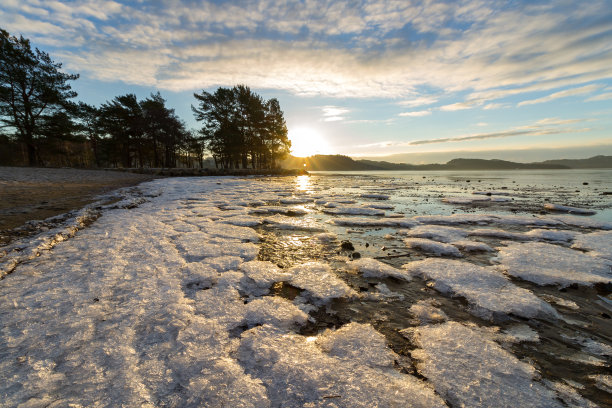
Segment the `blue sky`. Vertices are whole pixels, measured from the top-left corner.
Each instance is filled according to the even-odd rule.
[[[284,111],[291,137],[308,153],[339,153],[368,158],[407,154],[417,162],[432,153],[459,157],[495,152],[500,159],[527,149],[547,159],[546,148],[557,156],[612,154],[612,5],[609,0],[577,1],[483,1],[479,0],[289,1],[279,0],[209,1],[1,0],[0,25],[12,34],[22,34],[63,64],[66,71],[82,74],[74,84],[80,100],[97,105],[129,91],[143,98],[158,89],[190,127],[198,127],[190,110],[193,92],[244,83],[266,98],[277,97]]]

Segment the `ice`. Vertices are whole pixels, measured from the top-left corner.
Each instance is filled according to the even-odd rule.
[[[357,293],[333,273],[329,265],[318,262],[308,262],[291,268],[288,271],[292,276],[289,282],[291,285],[304,290],[311,296],[322,303],[327,303],[335,298],[347,298],[356,297]]]
[[[360,407],[369,408],[374,406],[445,407],[444,402],[428,387],[421,381],[412,376],[396,372],[393,368],[376,366],[372,367],[361,364],[365,360],[374,356],[376,363],[385,351],[380,344],[373,346],[358,338],[364,335],[368,335],[367,339],[373,337],[371,331],[348,330],[335,337],[330,333],[326,335],[333,338],[326,343],[333,345],[333,350],[342,356],[330,355],[320,348],[316,337],[308,338],[295,334],[289,334],[265,325],[248,330],[242,334],[240,347],[238,353],[238,360],[245,368],[246,373],[261,380],[266,387],[272,407]],[[355,340],[352,336],[358,336]],[[356,358],[350,358],[353,354]]]
[[[571,248],[574,248],[588,251],[591,255],[607,259],[612,261],[612,231],[602,231],[586,234],[578,235]]]
[[[278,282],[289,280],[293,276],[289,273],[284,271],[272,263],[267,261],[251,261],[240,264],[240,270],[244,272],[246,276],[254,281],[258,286],[267,288]]]
[[[486,337],[483,331],[470,328],[459,323],[450,321],[442,324],[423,326],[413,329],[413,339],[419,348],[410,353],[418,362],[418,371],[432,382],[436,391],[446,399],[453,406],[476,407],[559,407],[563,406],[555,399],[557,394],[535,381],[537,373],[534,367],[521,361],[495,343],[492,339]]]
[[[490,196],[494,195],[507,196],[512,195],[510,192],[506,191],[500,191],[493,190],[489,191],[473,191],[472,194],[479,195],[485,195]]]
[[[404,234],[411,237],[420,238],[424,238],[447,243],[464,239],[467,235],[467,231],[464,229],[454,227],[450,227],[433,225],[418,225],[413,228],[402,232]]]
[[[561,298],[556,296],[545,294],[541,294],[539,297],[547,301],[547,302],[554,303],[557,305],[571,309],[575,310],[579,310],[579,306],[573,301]]]
[[[521,241],[527,240],[531,239],[524,234],[509,232],[501,229],[493,228],[480,228],[469,231],[469,236],[477,236],[497,238]]]
[[[435,323],[440,323],[448,320],[447,315],[440,309],[438,303],[431,299],[424,299],[426,300],[421,300],[411,306],[409,311],[413,318],[410,323],[417,325],[423,325]]]
[[[441,201],[446,203],[453,204],[457,204],[461,205],[488,202],[492,200],[488,197],[446,197],[441,200]]]
[[[378,292],[373,293],[369,292],[367,294],[367,298],[373,300],[380,300],[393,299],[402,300],[406,297],[400,293],[391,291],[388,286],[383,283],[379,283],[374,286]]]
[[[367,194],[361,194],[361,197],[364,198],[373,199],[384,200],[388,200],[390,196],[382,194],[377,194],[369,193]]]
[[[456,241],[452,242],[452,244],[459,249],[464,252],[492,252],[495,250],[488,245],[482,242],[473,241],[467,240]]]
[[[589,376],[590,379],[594,381],[596,387],[610,394],[612,394],[612,375],[600,374],[595,374],[597,375],[593,375]]]
[[[351,215],[376,216],[384,216],[386,212],[374,208],[362,207],[343,206],[339,206],[334,208],[325,208],[321,211],[328,214]]]
[[[545,210],[554,211],[571,213],[583,215],[591,215],[596,214],[596,211],[589,209],[580,208],[550,203],[545,203],[544,206]]]
[[[605,230],[612,230],[612,222],[607,222],[589,218],[583,216],[563,215],[556,215],[551,218],[557,221],[562,225],[566,225],[575,227],[584,228],[598,229]]]
[[[264,223],[272,226],[275,228],[287,230],[295,230],[315,232],[322,232],[326,230],[314,220],[291,217],[286,216],[278,214],[271,217],[264,218]]]
[[[500,248],[497,260],[501,269],[511,275],[540,285],[559,285],[563,287],[568,286],[574,283],[581,285],[589,286],[599,282],[607,282],[612,281],[611,262],[594,257],[572,249],[541,242],[529,242],[527,243],[508,243],[508,246]]]
[[[338,239],[336,234],[332,233],[322,233],[314,235],[314,238],[319,241],[324,243],[328,243],[334,241]]]
[[[462,224],[479,225],[499,224],[501,225],[548,226],[563,226],[565,222],[557,217],[553,218],[549,217],[533,217],[514,215],[504,215],[500,214],[496,215],[488,214],[454,214],[450,215],[424,215],[411,217],[413,221],[423,224],[454,225]]]
[[[214,256],[203,259],[205,260],[200,262],[209,266],[218,272],[223,272],[232,270],[236,270],[243,261],[243,258],[236,256]]]
[[[392,277],[408,281],[411,280],[411,276],[403,270],[395,268],[391,266],[371,258],[362,258],[353,261],[348,264],[349,268],[356,270],[361,273],[365,278],[379,278]]]
[[[290,198],[283,198],[278,201],[283,204],[302,204],[309,203],[314,201],[313,198],[307,197],[292,197]]]
[[[407,247],[414,249],[418,249],[427,253],[433,254],[439,256],[444,256],[461,257],[463,256],[459,250],[453,245],[422,238],[408,238],[403,240]]]
[[[247,215],[236,215],[224,218],[223,218],[218,221],[228,224],[237,226],[250,227],[254,227],[259,225],[263,222],[258,218]]]
[[[384,210],[392,210],[396,207],[394,205],[378,203],[364,203],[363,205],[364,207],[377,209]]]
[[[518,324],[510,327],[504,330],[504,334],[513,342],[538,342],[540,339],[538,333],[525,324]]]
[[[558,382],[554,382],[546,380],[543,380],[543,383],[549,388],[555,391],[560,399],[568,406],[574,408],[598,408],[599,406],[588,400],[584,398],[569,385]]]
[[[272,214],[282,214],[291,216],[295,216],[304,215],[308,213],[308,211],[301,207],[291,207],[269,206],[263,206],[250,210],[249,214],[257,214],[261,215]]]
[[[386,338],[378,332],[369,324],[350,323],[337,330],[327,330],[317,337],[316,343],[325,353],[343,360],[347,360],[371,367],[393,367],[396,357],[395,353],[388,348]]]
[[[536,239],[557,242],[569,242],[573,240],[578,234],[572,231],[568,231],[545,229],[533,229],[526,233],[525,232],[525,236],[530,237]]]
[[[569,341],[582,347],[583,351],[593,355],[599,356],[603,356],[612,357],[612,346],[605,344],[591,338],[587,338],[582,336],[571,337],[563,335],[561,336]]]
[[[346,218],[338,217],[331,220],[332,223],[339,226],[360,227],[366,228],[383,227],[397,228],[399,227],[403,228],[417,226],[417,222],[407,219],[371,219],[354,217]]]
[[[247,304],[245,317],[249,328],[257,325],[268,324],[279,328],[290,329],[305,324],[308,319],[308,315],[301,310],[288,300],[275,296],[265,296],[265,297],[253,300]]]
[[[545,318],[558,318],[556,311],[548,304],[540,299],[528,290],[520,288],[513,284],[502,274],[491,267],[482,267],[467,262],[430,258],[425,260],[412,262],[402,266],[410,273],[433,281],[435,289],[448,295],[465,297],[471,307],[470,312],[479,317],[489,320],[496,320],[505,318],[508,313],[528,318],[538,317]]]

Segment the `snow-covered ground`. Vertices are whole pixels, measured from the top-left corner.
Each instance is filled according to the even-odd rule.
[[[611,401],[609,376],[612,342],[603,314],[611,314],[609,284],[612,274],[608,245],[610,221],[567,215],[494,212],[408,214],[407,190],[380,185],[372,189],[327,177],[297,178],[183,178],[156,180],[140,185],[138,194],[119,205],[84,210],[61,226],[26,241],[15,242],[0,251],[0,375],[0,406],[49,407],[185,406],[236,407],[386,407],[593,406]],[[565,361],[580,374],[552,373],[545,365]],[[530,350],[553,355],[540,361],[529,355]],[[551,339],[558,351],[550,352],[542,338]],[[356,247],[340,244],[349,238]],[[559,344],[565,344],[571,352],[560,350]]]

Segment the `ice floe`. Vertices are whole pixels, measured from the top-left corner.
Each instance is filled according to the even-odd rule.
[[[418,371],[434,384],[435,390],[454,406],[477,407],[558,407],[563,406],[556,400],[557,394],[536,381],[537,373],[534,367],[518,359],[485,336],[482,331],[467,327],[459,323],[450,321],[442,324],[424,326],[413,329],[413,339],[420,349],[411,351],[412,356],[418,360]]]
[[[314,220],[292,217],[276,214],[275,216],[269,217],[264,218],[264,223],[279,229],[290,230],[295,230],[317,232],[322,232],[326,230]]]
[[[418,225],[413,228],[408,230],[402,231],[402,234],[412,237],[419,238],[425,238],[447,243],[464,239],[467,235],[467,231],[464,229],[453,227],[433,225]]]
[[[596,211],[591,209],[580,208],[562,205],[550,203],[545,203],[544,206],[545,210],[554,211],[570,213],[584,215],[591,215],[596,214]]]
[[[573,240],[578,234],[572,231],[555,230],[549,229],[533,229],[524,234],[525,236],[530,238],[548,241],[559,242],[569,242]]]
[[[393,277],[398,279],[407,280],[411,280],[411,276],[406,271],[396,268],[371,258],[362,258],[353,261],[348,264],[350,268],[356,270],[361,273],[364,277],[368,278],[372,277],[377,278]]]
[[[482,267],[466,262],[431,258],[425,260],[408,263],[402,266],[411,274],[433,281],[433,288],[447,295],[464,297],[470,304],[472,314],[487,320],[496,320],[504,318],[509,314],[530,318],[537,317],[554,318],[558,316],[555,310],[548,304],[541,300],[530,291],[516,286],[507,279],[503,274],[491,267]]]
[[[351,215],[374,216],[383,216],[386,214],[383,210],[367,207],[341,206],[338,206],[333,208],[325,208],[321,211],[328,214]]]
[[[538,242],[517,243],[509,242],[507,246],[499,248],[498,260],[500,269],[511,275],[541,285],[559,285],[563,287],[576,283],[576,284],[589,286],[598,282],[608,282],[612,280],[611,262],[588,255],[576,250],[546,243]]]
[[[409,310],[410,313],[413,317],[411,323],[417,325],[424,325],[434,323],[440,323],[448,320],[447,315],[439,308],[439,304],[432,299],[428,299],[424,300],[421,300],[411,306]]]
[[[310,338],[284,332],[265,325],[243,332],[237,356],[246,373],[261,380],[266,388],[271,406],[302,407],[333,406],[351,407],[396,406],[428,407],[445,407],[444,402],[424,383],[412,376],[399,373],[392,368],[379,365],[389,362],[389,350],[371,330],[360,325],[354,326],[337,334],[325,333],[320,347],[317,337]],[[373,345],[363,338],[377,340]],[[362,364],[368,361],[372,366]]]
[[[319,303],[327,303],[333,299],[338,298],[345,298],[356,297],[357,293],[333,273],[329,265],[318,262],[308,262],[291,268],[287,271],[292,275],[289,281],[291,285],[304,290]]]
[[[403,240],[407,247],[420,250],[427,253],[432,254],[439,256],[444,256],[461,257],[463,256],[459,250],[453,245],[439,242],[428,239],[420,238],[408,238]]]
[[[583,234],[577,236],[572,247],[583,250],[588,251],[589,254],[599,257],[607,259],[612,261],[612,231],[602,231],[600,232],[595,232],[588,234]]]

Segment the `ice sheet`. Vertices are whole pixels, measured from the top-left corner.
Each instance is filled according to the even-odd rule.
[[[356,297],[357,293],[352,289],[342,280],[335,275],[329,265],[318,262],[308,262],[301,265],[295,266],[288,270],[291,275],[290,284],[296,287],[307,291],[309,295],[321,302],[326,303],[336,298],[345,298]]]
[[[610,260],[612,260],[612,231],[603,231],[599,232],[595,232],[588,234],[577,235],[572,248],[575,248],[587,251],[592,255]]]
[[[425,260],[412,262],[402,266],[410,273],[433,281],[435,289],[445,294],[464,297],[470,304],[472,313],[484,319],[493,320],[504,318],[508,313],[528,318],[538,317],[549,318],[557,318],[557,313],[550,305],[540,299],[528,290],[520,288],[513,284],[502,274],[491,267],[483,267],[460,261],[430,258]]]
[[[510,243],[505,247],[499,248],[498,260],[500,269],[513,276],[541,285],[559,285],[563,287],[568,286],[574,283],[581,285],[589,286],[599,282],[608,282],[612,280],[611,262],[588,255],[576,250],[541,242],[515,243]]]
[[[563,406],[556,400],[556,394],[536,381],[537,374],[534,367],[520,361],[485,335],[483,331],[470,328],[453,321],[435,325],[428,325],[413,329],[413,338],[419,348],[410,354],[419,361],[418,370],[434,384],[435,389],[454,406],[477,407],[559,407]]]
[[[352,261],[348,264],[349,268],[353,269],[361,273],[364,277],[368,278],[372,277],[377,278],[393,277],[398,279],[407,280],[411,280],[411,276],[403,270],[395,268],[391,266],[371,258],[363,258]]]
[[[422,238],[408,238],[403,240],[407,247],[420,250],[427,253],[436,255],[441,256],[462,257],[463,256],[459,250],[453,245]]]

